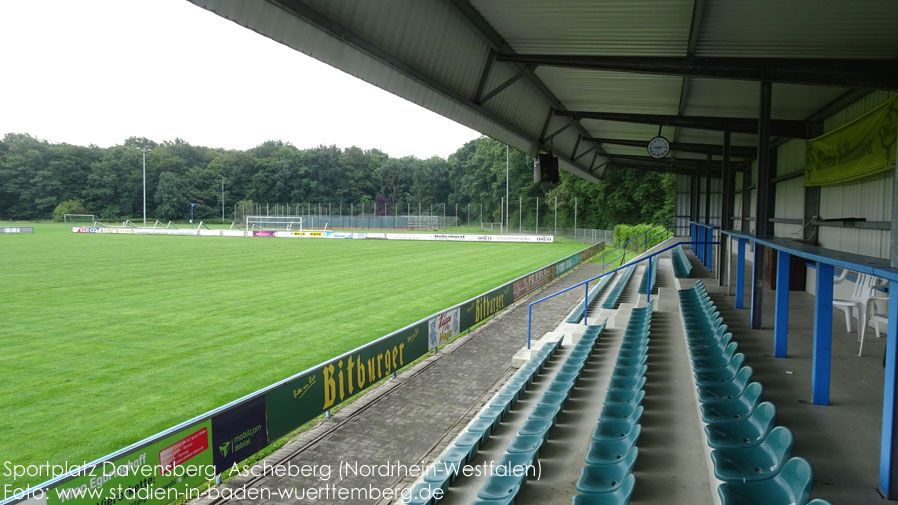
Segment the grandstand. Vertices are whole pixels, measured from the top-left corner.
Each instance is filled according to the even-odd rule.
[[[839,430],[821,434],[818,426],[798,421],[811,406],[784,399],[804,396],[802,380],[782,382],[782,372],[773,370],[756,337],[744,335],[744,315],[733,316],[732,299],[708,282],[710,274],[690,251],[683,252],[696,277],[677,279],[672,262],[681,254],[668,250],[653,258],[655,275],[640,267],[627,267],[639,282],[625,283],[617,295],[609,287],[624,279],[601,281],[589,294],[589,325],[566,320],[582,313],[583,290],[576,288],[545,303],[548,314],[536,317],[534,345],[499,368],[488,363],[509,359],[484,356],[483,348],[511,354],[525,342],[506,335],[526,323],[524,303],[398,377],[400,382],[384,391],[376,390],[269,458],[284,463],[314,460],[326,465],[346,458],[371,463],[392,458],[429,464],[426,474],[395,479],[348,476],[335,484],[349,488],[370,484],[408,490],[407,503],[466,504],[622,503],[643,504],[672,503],[791,503],[819,505],[830,503],[874,503],[857,490],[814,480],[814,476],[834,463],[817,444]],[[271,477],[250,482],[240,477],[224,486],[314,486],[314,479]],[[587,264],[546,289],[553,292],[599,274],[596,264]],[[484,468],[492,463],[522,468],[520,475],[465,474],[463,468]],[[839,464],[871,467],[863,447],[839,454]],[[432,391],[428,383],[457,380],[476,388],[467,392]],[[391,421],[392,430],[376,420],[407,401],[416,407]],[[376,451],[354,450],[353,440],[379,440],[384,444]],[[650,302],[638,289],[655,279]],[[610,295],[618,298],[615,310],[601,308]],[[677,238],[649,250],[649,255],[677,242]],[[806,364],[795,363],[796,370],[806,370]],[[440,422],[429,414],[440,410]],[[484,368],[467,368],[476,361]]]
[[[572,1],[332,2],[253,2],[191,0],[202,7],[528,153],[541,154],[538,177],[554,178],[546,164],[596,184],[610,168],[675,173],[674,238],[646,252],[642,260],[600,280],[601,267],[589,262],[538,285],[544,290],[492,316],[468,334],[395,375],[373,371],[397,346],[366,362],[370,382],[384,381],[267,456],[266,465],[424,464],[445,462],[479,467],[495,461],[525,468],[525,475],[494,475],[430,469],[423,475],[349,473],[324,482],[316,475],[240,475],[220,489],[311,490],[326,484],[348,489],[414,490],[408,504],[558,504],[871,505],[898,501],[898,296],[885,300],[882,289],[898,289],[898,173],[896,167],[898,3],[891,1],[847,2],[705,1],[652,3]],[[861,274],[883,278],[888,285],[860,295],[881,299],[855,306],[888,327],[884,339],[846,329],[832,312],[834,298],[850,304]],[[307,391],[299,386],[259,406],[262,420]],[[381,497],[344,499],[332,497],[271,502],[386,503]],[[343,391],[342,368],[328,371],[333,391]],[[204,503],[247,503],[237,498],[199,500]],[[836,269],[858,272],[836,278]],[[404,339],[421,338],[413,328]],[[580,284],[591,278],[593,292]]]

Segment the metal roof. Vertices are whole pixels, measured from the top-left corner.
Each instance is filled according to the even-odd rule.
[[[599,156],[582,154],[596,145],[585,138],[647,140],[658,133],[658,124],[634,115],[695,116],[718,118],[758,118],[760,78],[774,81],[772,118],[806,122],[870,89],[898,90],[898,3],[894,0],[755,0],[748,2],[728,0],[269,0],[248,2],[241,0],[189,0],[194,3],[402,97],[531,154],[547,150],[559,157],[561,168],[595,183],[612,155],[645,155],[643,148],[602,143]],[[719,130],[700,129],[688,126],[664,126],[663,134],[676,142],[720,144],[724,134]],[[629,122],[585,118],[569,112],[628,113]],[[733,133],[734,145],[755,146],[757,136],[744,128]],[[814,130],[795,123],[786,130],[793,136]],[[677,159],[704,159],[704,153],[682,153]]]

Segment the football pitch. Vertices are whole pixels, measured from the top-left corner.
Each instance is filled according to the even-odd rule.
[[[0,324],[0,464],[80,463],[91,460],[268,385],[587,247],[580,242],[562,241],[550,244],[483,243],[72,234],[70,225],[36,223],[34,235],[0,235],[0,310],[5,316]],[[46,479],[29,479],[14,484],[35,484]],[[0,475],[0,486],[11,481]]]

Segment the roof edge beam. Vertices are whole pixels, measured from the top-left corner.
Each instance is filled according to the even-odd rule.
[[[624,122],[719,131],[729,130],[735,133],[757,134],[758,120],[753,118],[716,117],[712,116],[694,116],[600,112],[592,111],[564,111],[556,110],[554,115],[587,119]],[[790,120],[771,120],[771,129],[773,136],[807,139],[814,123],[810,122]]]
[[[787,83],[889,90],[898,90],[898,59],[835,59],[789,58],[682,57],[562,55],[540,54],[520,54],[500,53],[496,55],[497,61],[514,62],[524,64],[598,70],[684,76],[692,76],[716,78]]]

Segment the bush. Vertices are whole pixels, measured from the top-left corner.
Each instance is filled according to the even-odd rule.
[[[621,224],[614,227],[613,234],[614,241],[617,246],[622,245],[629,240],[635,238],[632,243],[628,245],[628,249],[640,249],[644,247],[645,238],[649,238],[649,248],[665,240],[669,235],[668,231],[662,226],[654,226],[647,224],[629,225]]]
[[[56,206],[52,214],[53,221],[64,221],[64,214],[90,214],[79,199],[71,199],[62,202]]]

